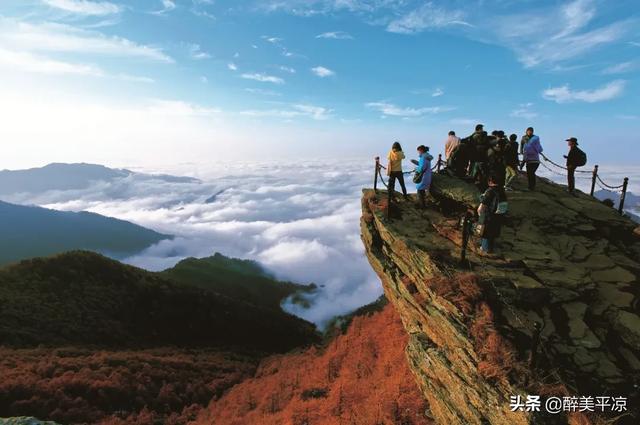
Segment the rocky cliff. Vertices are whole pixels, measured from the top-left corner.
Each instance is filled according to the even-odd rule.
[[[361,229],[368,259],[381,279],[386,296],[399,312],[405,329],[410,338],[406,352],[409,364],[437,422],[441,424],[461,424],[600,423],[605,418],[620,417],[617,423],[639,423],[637,382],[640,376],[640,320],[638,303],[640,270],[640,237],[632,221],[587,195],[570,196],[563,187],[542,179],[535,192],[518,190],[509,194],[509,210],[495,256],[479,256],[476,236],[471,238],[465,261],[460,261],[462,238],[460,218],[478,205],[480,194],[474,186],[445,175],[435,175],[432,190],[433,198],[426,209],[418,209],[411,200],[392,203],[389,218],[386,191],[363,190]],[[549,414],[523,411],[511,411],[510,396],[529,395],[549,396],[623,396],[628,398],[626,411],[595,415],[589,413]]]

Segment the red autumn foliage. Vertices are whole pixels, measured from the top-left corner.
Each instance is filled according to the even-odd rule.
[[[381,312],[368,316],[359,316],[355,318],[345,334],[337,337],[324,349],[310,348],[303,352],[269,357],[261,363],[255,376],[237,385],[219,400],[215,401],[203,412],[194,424],[200,425],[281,424],[304,425],[322,424],[327,425],[344,423],[365,425],[382,424],[426,425],[433,423],[424,416],[426,403],[408,366],[404,350],[407,343],[407,335],[393,306],[387,305]]]
[[[31,416],[66,424],[82,423],[117,424],[183,424],[195,418],[199,412],[214,397],[253,373],[257,363],[251,357],[211,350],[154,349],[135,351],[99,351],[77,348],[59,348],[13,349],[0,347],[0,417]]]
[[[470,273],[458,274],[451,278],[443,276],[431,279],[427,283],[430,289],[456,306],[463,314],[476,350],[479,355],[478,372],[487,379],[495,382],[507,380],[510,373],[515,369],[521,378],[530,371],[517,361],[517,352],[514,346],[496,331],[494,312],[483,298],[483,293],[476,275]]]

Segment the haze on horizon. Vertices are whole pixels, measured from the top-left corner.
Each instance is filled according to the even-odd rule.
[[[633,164],[638,162],[640,42],[639,12],[633,0],[612,3],[598,0],[504,2],[498,1],[455,2],[404,0],[265,0],[146,0],[142,1],[8,0],[0,5],[1,138],[5,144],[0,168],[19,169],[54,162],[90,162],[121,166],[163,166],[173,163],[265,159],[293,161],[297,159],[363,157],[384,153],[396,138],[410,147],[423,143],[440,147],[448,129],[467,136],[476,122],[521,134],[528,125],[534,125],[549,153],[557,158],[565,150],[564,138],[574,135],[599,163]]]

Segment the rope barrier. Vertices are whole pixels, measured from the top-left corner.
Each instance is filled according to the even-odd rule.
[[[384,179],[380,170],[380,168],[378,168],[378,173],[380,180],[384,186],[384,187],[388,189],[388,185],[384,180]],[[379,166],[382,168],[385,168],[381,166]]]
[[[611,189],[615,190],[618,189],[622,189],[624,185],[624,184],[617,186],[612,186],[607,184],[601,179],[599,175],[596,175],[597,180],[603,185],[608,188]]]
[[[564,170],[568,170],[566,167],[559,164],[553,161],[547,157],[542,153],[540,153],[540,156],[546,161],[554,165],[555,166]],[[576,169],[575,172],[578,173],[591,173],[591,171],[584,170],[580,170]]]

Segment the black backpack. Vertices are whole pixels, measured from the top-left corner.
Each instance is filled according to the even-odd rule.
[[[579,148],[575,147],[576,151],[576,161],[575,165],[578,166],[584,166],[587,162],[587,157],[586,153]]]

